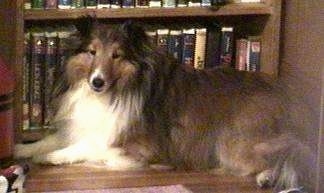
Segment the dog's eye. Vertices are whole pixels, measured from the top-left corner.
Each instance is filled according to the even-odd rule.
[[[96,51],[94,50],[90,50],[88,51],[91,55],[95,56],[96,55]]]
[[[112,58],[115,59],[121,58],[120,57],[121,55],[119,53],[115,52],[112,54]]]

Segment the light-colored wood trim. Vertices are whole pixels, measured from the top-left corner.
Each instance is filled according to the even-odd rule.
[[[243,4],[233,3],[235,4],[230,4],[217,8],[208,7],[204,7],[166,8],[132,8],[110,9],[84,9],[62,10],[58,9],[52,10],[25,10],[24,17],[25,20],[46,20],[50,19],[54,20],[63,19],[75,19],[84,16],[96,16],[96,18],[141,18],[164,17],[195,17],[199,16],[206,17],[220,16],[243,15],[269,15],[273,13],[273,9],[272,7],[262,3],[247,3]]]

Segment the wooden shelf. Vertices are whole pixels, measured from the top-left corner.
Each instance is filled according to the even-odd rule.
[[[60,9],[48,10],[24,10],[24,20],[49,20],[70,19],[74,19],[78,18],[82,16],[96,16],[96,18],[141,18],[164,17],[213,17],[222,16],[245,15],[271,15],[273,12],[273,7],[266,4],[260,3],[233,3],[218,8],[214,7],[200,7],[166,8],[131,8],[109,9],[72,9],[64,10]]]

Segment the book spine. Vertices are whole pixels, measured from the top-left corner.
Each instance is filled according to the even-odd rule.
[[[246,65],[247,57],[246,59],[247,53],[247,44],[248,40],[246,39],[240,39],[236,40],[236,51],[235,68],[240,71],[242,71],[246,70]]]
[[[221,36],[221,31],[219,27],[210,27],[207,31],[207,51],[206,58],[206,68],[211,68],[215,67],[220,66],[220,54]]]
[[[85,3],[85,7],[88,9],[96,9],[98,4],[97,5],[97,0],[86,0]]]
[[[46,0],[45,3],[45,9],[56,9],[57,7],[57,0]]]
[[[111,0],[111,8],[121,8],[121,0]]]
[[[251,43],[248,39],[247,43],[247,47],[246,51],[247,49],[246,54],[246,68],[245,66],[246,71],[250,71],[250,45]]]
[[[25,0],[24,3],[24,9],[31,9],[32,7],[32,5],[31,0]]]
[[[161,2],[162,4],[161,0],[150,0],[149,3],[149,7],[161,7]]]
[[[177,7],[187,7],[188,5],[188,1],[186,0],[178,0],[177,3]]]
[[[149,6],[149,0],[136,0],[136,7],[143,8],[148,8]]]
[[[71,2],[72,4],[71,0],[58,0],[58,8],[61,9],[70,9],[71,7]]]
[[[250,44],[249,50],[250,49],[249,55],[250,71],[255,71],[253,72],[260,71],[260,59],[261,47],[261,43],[259,39],[255,38],[249,38]]]
[[[168,43],[169,29],[158,29],[157,32],[157,47],[162,51],[165,53],[169,52],[168,51]]]
[[[202,6],[204,7],[211,6],[211,0],[202,0],[201,5]]]
[[[52,110],[50,105],[51,101],[51,95],[53,88],[55,77],[56,68],[57,62],[57,33],[55,32],[46,32],[45,34],[46,38],[45,67],[45,77],[43,91],[44,89],[44,106],[43,104],[44,112],[44,125],[48,125],[53,116],[53,110]]]
[[[106,8],[110,8],[110,0],[98,0],[98,4],[97,8],[99,9]]]
[[[23,81],[22,96],[23,110],[23,114],[22,129],[24,130],[28,130],[30,125],[30,97],[29,93],[30,89],[30,66],[31,68],[30,61],[31,63],[30,59],[31,51],[30,34],[31,33],[27,32],[24,37],[24,49],[23,68]]]
[[[72,0],[71,4],[71,8],[74,9],[84,8],[85,6],[84,2],[85,4],[84,0]]]
[[[194,58],[195,40],[195,29],[186,29],[184,30],[183,31],[183,42],[182,59],[182,63],[185,65],[192,67],[194,67]]]
[[[162,0],[162,7],[171,8],[177,7],[176,6],[176,1],[174,0]]]
[[[206,28],[202,28],[200,29],[196,29],[195,49],[194,58],[194,68],[199,69],[203,69],[205,68],[206,48],[207,30]]]
[[[200,7],[201,5],[201,1],[199,0],[189,0],[188,3],[188,7]]]
[[[233,31],[233,27],[222,27],[221,48],[220,54],[221,52],[220,58],[221,62],[220,62],[222,66],[231,66],[232,64],[233,50],[234,38]]]
[[[122,7],[125,8],[134,8],[135,6],[135,1],[133,0],[122,0]]]
[[[31,8],[34,9],[44,9],[45,0],[32,0],[31,3]]]
[[[177,63],[181,63],[182,57],[181,59],[182,53],[182,31],[180,30],[170,30],[170,33],[168,47],[168,52],[179,62]]]
[[[30,123],[31,129],[36,129],[41,127],[43,122],[43,87],[42,85],[44,76],[43,71],[44,60],[45,42],[45,38],[44,33],[34,33],[36,32],[32,33],[32,41],[31,64],[31,72],[30,83],[31,91],[30,89],[31,95],[30,110],[31,114],[30,119]]]

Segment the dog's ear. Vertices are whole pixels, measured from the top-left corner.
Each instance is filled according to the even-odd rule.
[[[121,30],[124,35],[125,35],[132,45],[136,46],[136,47],[143,44],[143,43],[147,42],[148,39],[144,28],[142,23],[133,21],[134,20],[128,20],[121,25]]]

